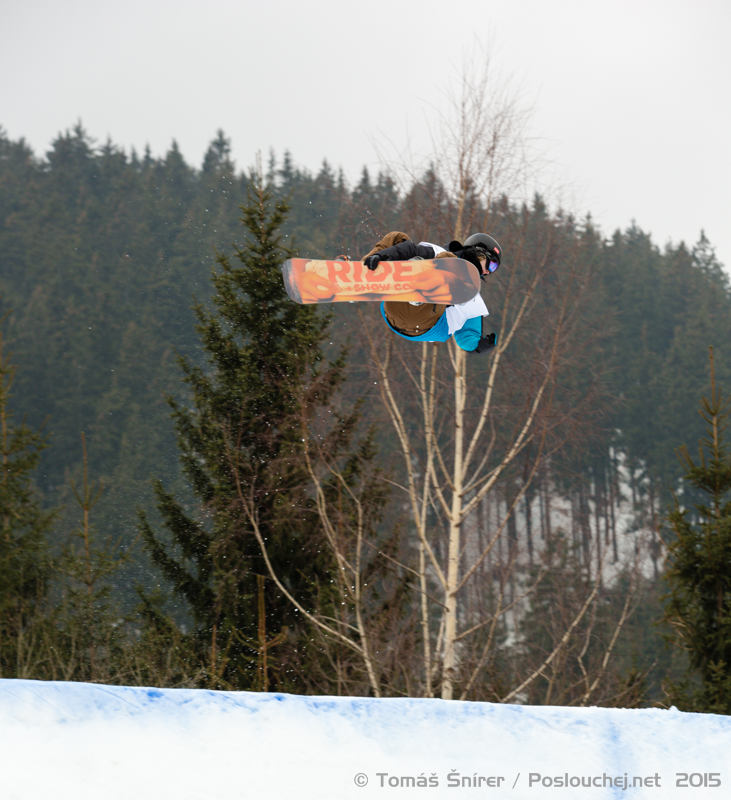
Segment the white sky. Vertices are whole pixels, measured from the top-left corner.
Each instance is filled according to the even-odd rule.
[[[0,123],[11,138],[25,137],[38,153],[45,152],[54,137],[80,119],[92,137],[163,154],[175,137],[185,157],[199,167],[205,149],[219,127],[231,138],[238,166],[250,166],[257,151],[291,151],[296,163],[316,171],[324,157],[356,181],[364,164],[378,168],[372,140],[386,137],[400,147],[409,135],[417,146],[427,141],[425,120],[478,37],[502,73],[513,75],[534,107],[534,130],[546,140],[558,172],[572,185],[576,211],[591,211],[606,233],[635,221],[661,245],[669,240],[695,242],[704,227],[722,262],[731,268],[731,160],[728,143],[731,138],[731,1],[723,0],[539,0],[369,0],[355,4],[335,0],[125,0],[0,0]]]

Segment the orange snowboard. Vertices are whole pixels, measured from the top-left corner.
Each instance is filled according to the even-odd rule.
[[[414,261],[380,262],[376,270],[371,271],[360,261],[338,261],[302,259],[287,260],[282,267],[286,291],[291,299],[302,304],[340,302],[394,300],[405,302],[434,302],[442,304],[457,304],[467,302],[479,292],[479,276],[476,268],[465,260],[454,258]]]

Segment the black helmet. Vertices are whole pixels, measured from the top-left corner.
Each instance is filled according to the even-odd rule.
[[[463,244],[455,240],[451,242],[448,247],[449,251],[475,265],[480,273],[480,277],[484,282],[489,275],[496,271],[501,262],[501,248],[498,242],[491,236],[481,233],[472,234]],[[480,257],[487,261],[480,262]]]
[[[502,249],[497,241],[492,237],[483,233],[474,233],[464,241],[464,247],[474,246],[479,250],[484,250],[490,262],[495,262],[499,265],[501,262],[501,257]]]

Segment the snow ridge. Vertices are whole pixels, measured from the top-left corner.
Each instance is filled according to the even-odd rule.
[[[109,686],[63,682],[0,680],[0,725],[3,798],[144,800],[148,798],[294,798],[298,800],[417,796],[460,798],[476,788],[494,798],[645,798],[686,797],[690,787],[696,788],[692,796],[706,797],[716,781],[721,780],[720,796],[731,784],[731,718],[653,709],[638,710],[523,706],[421,699],[343,698]]]

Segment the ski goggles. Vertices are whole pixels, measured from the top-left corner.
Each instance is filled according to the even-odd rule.
[[[480,278],[484,281],[490,275],[497,271],[499,266],[499,262],[490,260],[488,258],[483,261],[481,259],[481,263]]]
[[[477,249],[478,257],[482,262],[484,259],[484,266],[481,270],[481,277],[485,277],[489,274],[496,272],[500,264],[499,260],[496,260],[493,254],[483,248],[478,246]]]

